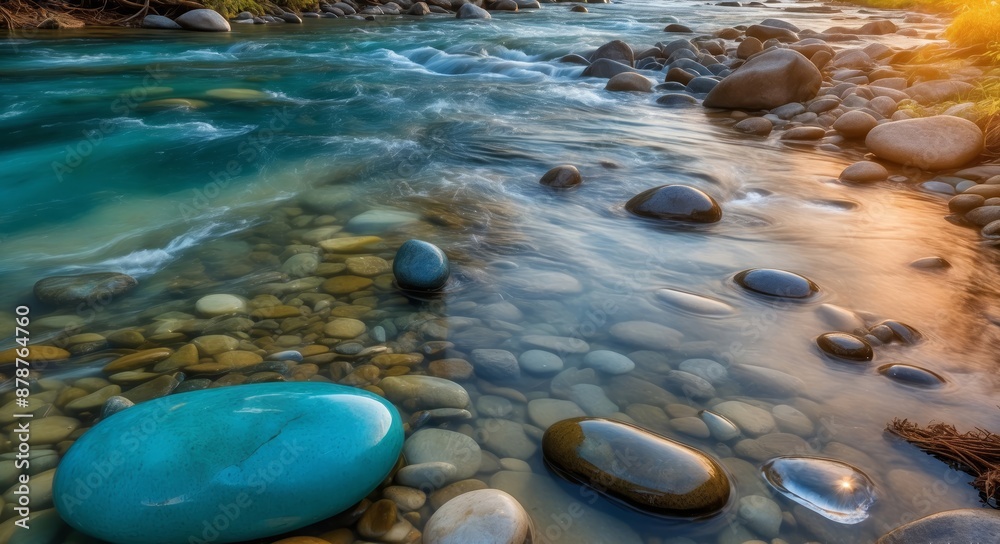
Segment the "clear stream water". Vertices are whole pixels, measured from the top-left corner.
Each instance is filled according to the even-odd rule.
[[[15,305],[31,302],[31,284],[47,275],[112,270],[133,274],[142,285],[122,301],[84,318],[89,332],[146,324],[153,314],[191,306],[197,297],[212,292],[241,292],[236,277],[277,268],[246,258],[263,233],[281,231],[269,223],[273,210],[294,205],[303,191],[334,184],[354,192],[354,212],[389,206],[438,219],[419,222],[392,240],[416,235],[446,249],[463,281],[438,309],[505,299],[523,308],[526,328],[547,324],[564,335],[581,334],[594,346],[610,346],[605,329],[616,322],[640,319],[667,325],[685,333],[684,348],[668,355],[673,365],[693,356],[778,369],[806,381],[802,396],[818,404],[816,445],[828,455],[857,464],[877,482],[880,497],[870,519],[855,525],[826,524],[821,535],[786,517],[781,536],[789,541],[864,542],[905,520],[978,502],[967,477],[882,433],[892,417],[1000,429],[997,407],[997,255],[968,230],[946,222],[943,197],[921,192],[912,184],[842,185],[833,179],[863,152],[848,145],[840,152],[745,137],[728,128],[732,121],[699,108],[662,108],[652,95],[605,92],[603,80],[579,77],[582,67],[556,61],[563,54],[588,51],[612,39],[624,39],[637,50],[672,37],[661,32],[672,16],[702,32],[777,16],[811,29],[860,24],[873,15],[848,6],[839,14],[788,13],[781,6],[735,9],[684,1],[588,5],[591,14],[570,13],[567,4],[494,17],[492,21],[390,18],[371,23],[307,19],[303,25],[237,26],[230,35],[112,29],[57,32],[0,39],[0,84],[5,104],[0,117],[0,196],[0,324],[9,335]],[[880,346],[871,366],[844,365],[822,357],[813,339],[829,329],[816,310],[824,302],[867,313],[871,324],[887,317],[909,323],[925,336],[918,346]],[[693,184],[717,198],[726,214],[719,224],[693,229],[666,229],[625,214],[623,202],[644,189],[668,183]],[[820,296],[805,303],[778,303],[750,296],[732,283],[733,274],[751,267],[776,267],[803,274],[821,286]],[[738,533],[724,527],[717,534],[659,523],[600,502],[597,507],[626,520],[648,540],[692,534],[697,541],[727,542]],[[676,310],[654,296],[659,288],[674,288],[722,300],[735,309],[728,317],[704,317]],[[874,368],[890,361],[917,365],[945,376],[947,387],[926,390],[903,386],[878,374]],[[554,194],[536,183],[548,168],[563,163],[578,165],[586,182],[576,191]],[[582,294],[561,294],[536,271],[568,272],[584,285]],[[907,263],[934,254],[953,264],[945,271],[917,270]],[[733,455],[727,446],[666,432],[721,458]],[[234,88],[260,91],[247,100],[233,100],[209,91]],[[538,278],[540,294],[512,288],[511,278]],[[192,107],[158,107],[149,100],[187,99]],[[879,39],[902,46],[927,42],[893,35]],[[754,396],[734,385],[725,390],[731,397]],[[32,333],[39,342],[49,333],[40,326]],[[921,32],[937,32],[941,26],[926,23]]]

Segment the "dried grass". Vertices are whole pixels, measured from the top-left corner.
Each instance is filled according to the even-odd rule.
[[[959,433],[954,426],[942,423],[932,424],[924,428],[905,420],[896,418],[888,425],[887,431],[902,438],[925,452],[947,463],[954,468],[976,477],[971,485],[978,490],[981,500],[991,507],[1000,508],[1000,435],[978,428],[966,433]]]

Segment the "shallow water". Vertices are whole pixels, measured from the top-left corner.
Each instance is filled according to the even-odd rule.
[[[31,302],[31,285],[43,276],[91,271],[123,271],[138,278],[142,286],[121,301],[71,318],[98,332],[148,324],[151,317],[173,310],[193,312],[193,301],[206,293],[247,293],[244,276],[276,269],[276,263],[252,259],[253,246],[282,243],[288,211],[306,189],[346,186],[356,197],[344,220],[369,208],[394,207],[424,215],[424,221],[384,235],[388,249],[413,236],[444,247],[456,267],[457,285],[432,308],[446,315],[467,315],[469,303],[512,302],[525,314],[519,335],[536,332],[583,338],[595,349],[630,351],[607,335],[611,324],[635,320],[652,321],[682,331],[685,342],[667,357],[673,367],[692,356],[777,369],[806,381],[800,396],[815,403],[815,452],[855,464],[875,480],[880,496],[870,519],[855,525],[784,523],[780,535],[789,541],[865,542],[905,520],[978,502],[965,477],[882,433],[894,417],[953,422],[961,428],[1000,428],[995,406],[996,256],[965,229],[946,222],[944,200],[907,184],[849,187],[833,180],[861,151],[832,152],[744,137],[729,129],[730,120],[697,107],[669,109],[656,106],[653,95],[603,92],[604,80],[578,78],[582,68],[555,60],[621,38],[637,50],[674,37],[661,32],[670,15],[704,32],[776,16],[816,30],[869,17],[850,7],[841,14],[799,14],[771,8],[726,8],[689,2],[589,5],[590,14],[568,13],[568,6],[547,5],[540,11],[496,16],[491,22],[393,18],[367,23],[315,20],[273,28],[238,25],[229,35],[111,30],[66,31],[0,40],[0,80],[8,104],[0,119],[4,209],[0,213],[0,324],[7,335],[15,304]],[[824,302],[867,313],[869,325],[889,318],[918,328],[925,340],[915,346],[881,345],[870,365],[848,365],[820,355],[813,339],[830,330],[816,310]],[[622,207],[628,197],[665,183],[689,183],[712,195],[725,210],[722,222],[699,228],[670,228],[629,216]],[[820,295],[804,302],[775,301],[748,294],[733,283],[733,274],[754,267],[780,268],[804,275],[820,285]],[[627,521],[647,539],[687,535],[708,543],[742,535],[732,526],[667,525],[601,502],[597,506]],[[935,389],[907,387],[876,372],[885,363],[914,364],[945,377],[948,385]],[[656,293],[665,287],[698,294],[729,304],[734,311],[702,315],[666,304]],[[555,164],[577,164],[585,180],[578,190],[556,194],[536,184],[539,176]],[[667,432],[671,436],[721,457],[733,456],[730,446]],[[953,267],[936,272],[914,269],[907,263],[931,255],[945,257]],[[562,281],[546,282],[541,272],[566,272],[583,284],[582,293],[566,293]],[[718,389],[724,399],[756,397],[749,385],[735,380]],[[236,101],[209,91],[231,87],[260,92]],[[522,392],[548,391],[547,380],[523,380]],[[51,329],[34,328],[35,341],[58,335],[62,321]],[[187,99],[192,107],[156,107],[160,99]],[[892,36],[894,46],[925,41]],[[782,509],[799,515],[792,502],[783,501]],[[547,474],[537,458],[534,471]],[[696,399],[680,401],[704,409]]]

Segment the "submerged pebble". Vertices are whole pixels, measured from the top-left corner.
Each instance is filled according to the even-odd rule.
[[[598,492],[638,510],[662,516],[697,519],[717,514],[728,504],[732,486],[723,468],[714,460],[696,449],[625,423],[604,419],[577,418],[556,423],[546,431],[543,441],[543,452],[546,463],[562,476],[578,483],[595,487]],[[628,460],[622,462],[619,457],[622,452],[629,452]]]

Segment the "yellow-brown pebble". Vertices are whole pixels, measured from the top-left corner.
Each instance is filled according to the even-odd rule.
[[[321,286],[322,290],[327,293],[333,295],[344,295],[363,290],[367,288],[373,284],[373,280],[368,278],[350,275],[345,275],[341,276],[336,276],[325,281]]]
[[[104,367],[104,373],[112,374],[124,371],[140,369],[152,364],[157,363],[169,357],[174,352],[168,348],[155,348],[141,351],[121,357],[113,361]]]

